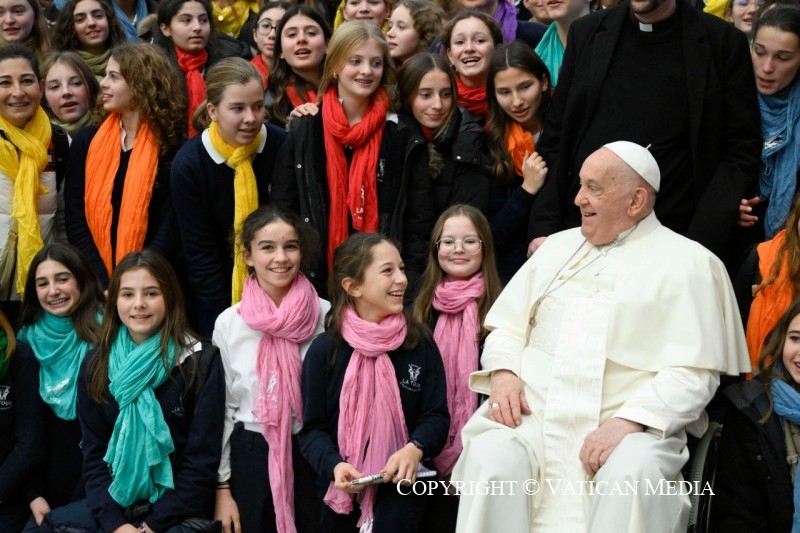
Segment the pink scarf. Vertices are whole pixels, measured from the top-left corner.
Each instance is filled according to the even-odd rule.
[[[478,341],[481,326],[478,314],[478,300],[484,293],[484,278],[480,272],[465,281],[460,280],[449,282],[443,280],[437,287],[432,300],[433,308],[441,312],[434,329],[434,340],[440,350],[444,364],[447,387],[447,402],[451,417],[451,421],[447,440],[444,449],[434,461],[436,468],[440,475],[445,476],[450,473],[462,450],[460,432],[477,407],[478,395],[470,391],[468,386],[470,373],[477,371],[479,362]]]
[[[341,457],[361,472],[370,475],[381,472],[389,457],[408,442],[408,437],[405,419],[401,404],[396,374],[387,352],[395,350],[400,347],[406,337],[406,320],[402,313],[387,316],[379,325],[359,318],[352,307],[347,307],[344,312],[342,335],[344,339],[354,350],[345,373],[339,400],[338,443]],[[352,510],[352,495],[339,490],[331,483],[323,501],[338,514],[349,514]],[[357,524],[370,526],[373,518],[373,508],[377,486],[372,484],[358,495],[362,515]]]
[[[320,313],[320,303],[315,290],[303,274],[299,272],[279,308],[262,289],[253,275],[249,276],[245,282],[238,312],[249,328],[264,334],[258,345],[257,371],[260,385],[260,391],[253,412],[260,421],[263,434],[269,446],[268,465],[277,529],[281,533],[292,533],[296,531],[294,520],[294,481],[291,450],[292,414],[302,423],[301,373],[302,365],[299,344],[309,339],[315,331]]]

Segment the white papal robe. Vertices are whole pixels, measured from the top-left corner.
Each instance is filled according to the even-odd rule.
[[[677,480],[687,459],[686,431],[698,436],[708,427],[704,409],[718,388],[720,373],[736,375],[750,370],[743,330],[730,282],[722,263],[701,245],[664,228],[652,213],[611,244],[599,247],[587,243],[578,228],[552,235],[512,279],[485,318],[490,330],[481,359],[482,370],[471,375],[470,387],[477,392],[489,395],[491,371],[507,368],[521,378],[532,413],[514,430],[490,420],[485,402],[463,429],[464,451],[453,472],[453,481],[514,481],[515,496],[484,494],[465,485],[459,508],[458,532],[597,531],[685,531],[688,508],[687,496],[645,496],[645,479],[656,487],[660,479]],[[578,457],[585,436],[613,416],[641,423],[647,433],[626,436],[594,479],[625,490],[602,498],[595,493]],[[525,495],[524,484],[539,490],[532,496]]]

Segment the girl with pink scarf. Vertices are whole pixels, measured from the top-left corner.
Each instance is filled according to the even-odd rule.
[[[403,313],[403,296],[408,283],[397,247],[381,234],[358,233],[352,236],[335,250],[328,290],[331,301],[331,311],[326,318],[326,333],[313,341],[304,361],[302,381],[304,424],[299,436],[301,450],[318,475],[318,488],[324,497],[321,519],[323,531],[395,531],[402,524],[404,531],[415,531],[420,527],[429,499],[423,495],[415,496],[409,488],[398,492],[397,482],[414,483],[420,462],[437,456],[446,440],[449,424],[444,369],[439,351],[421,324]],[[353,485],[354,480],[373,474],[383,474],[383,484]]]
[[[478,395],[469,390],[469,374],[479,369],[479,354],[483,339],[487,333],[482,327],[483,319],[501,291],[501,284],[496,264],[491,230],[488,220],[476,207],[457,204],[445,210],[436,222],[432,234],[427,265],[414,306],[414,317],[430,327],[444,363],[447,385],[447,400],[451,421],[446,444],[433,463],[441,479],[448,479],[462,448],[460,435],[462,427],[478,407]],[[455,530],[458,501],[442,492],[432,498],[429,514],[436,519],[440,530]]]
[[[226,531],[249,533],[273,531],[287,533],[319,531],[320,500],[315,495],[315,473],[300,453],[296,437],[303,420],[300,380],[303,357],[313,338],[323,330],[323,316],[330,307],[327,301],[320,299],[310,283],[300,271],[307,252],[314,249],[311,229],[294,216],[265,205],[249,215],[243,223],[241,233],[244,258],[251,272],[245,283],[241,302],[223,312],[216,322],[212,341],[220,348],[226,376],[226,404],[221,463],[219,468],[215,518],[221,521]]]

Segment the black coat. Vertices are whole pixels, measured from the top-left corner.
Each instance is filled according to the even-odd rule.
[[[726,410],[718,461],[717,472],[712,509],[714,515],[712,523],[721,531],[778,533],[791,531],[793,511],[793,487],[787,462],[783,428],[779,417],[774,413],[763,426],[759,421],[769,410],[769,403],[762,381],[752,380],[725,388],[725,394],[733,405]]]
[[[320,254],[311,264],[307,276],[322,297],[326,296],[328,234],[329,212],[330,203],[327,176],[322,111],[321,107],[316,115],[297,118],[291,121],[288,135],[280,150],[273,174],[270,198],[274,204],[293,211],[317,231],[320,241]],[[387,204],[382,199],[387,197],[385,189],[389,187],[394,189],[395,185],[387,183],[389,176],[387,166],[392,139],[397,126],[395,122],[387,120],[382,139],[376,172],[379,218],[379,231],[399,241],[403,230],[392,225],[399,219],[396,213],[401,199],[397,197]]]
[[[759,113],[747,39],[740,31],[718,18],[697,12],[686,5],[680,11],[680,22],[689,106],[689,162],[694,180],[694,213],[685,236],[699,242],[721,257],[731,257],[738,230],[737,222],[739,201],[754,194],[758,173],[761,142]],[[528,237],[544,236],[579,224],[579,213],[573,202],[579,187],[578,176],[571,175],[575,150],[589,127],[598,105],[619,37],[631,14],[626,1],[618,8],[600,11],[579,19],[571,25],[557,90],[546,117],[544,130],[536,148],[548,163],[548,177],[532,211]],[[612,140],[625,140],[625,132],[608,132]]]

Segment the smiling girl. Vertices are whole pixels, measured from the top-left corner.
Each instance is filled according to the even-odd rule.
[[[179,81],[166,56],[155,46],[147,44],[127,44],[113,49],[108,64],[106,76],[100,85],[104,118],[99,127],[86,128],[75,138],[70,156],[65,191],[67,207],[67,234],[70,242],[85,255],[104,287],[116,263],[129,252],[149,247],[171,257],[174,252],[173,217],[168,178],[171,158],[183,140],[185,121],[185,105],[181,94],[174,90]]]
[[[520,42],[513,42],[495,51],[491,59],[487,88],[489,100],[489,119],[487,129],[487,145],[493,162],[489,214],[497,248],[498,264],[503,281],[507,281],[527,259],[526,229],[534,197],[543,185],[547,170],[544,160],[535,151],[535,142],[541,132],[544,112],[550,99],[551,89],[547,67],[530,48]]]
[[[268,91],[265,96],[265,102],[268,107],[270,123],[283,127],[293,108],[308,103],[317,103],[318,99],[317,91],[319,87],[331,32],[330,27],[322,16],[311,7],[304,5],[298,5],[288,8],[279,22],[276,30],[277,38],[275,43],[273,68],[270,74]]]
[[[38,2],[34,0],[0,0],[0,44],[19,44],[24,46],[34,54],[38,61],[42,62],[50,49],[50,42],[47,21]]]
[[[187,142],[176,155],[172,167],[171,182],[176,219],[187,264],[189,282],[193,288],[200,334],[210,337],[217,316],[228,307],[240,300],[247,270],[241,251],[241,243],[231,244],[230,235],[238,235],[243,220],[261,204],[267,203],[275,158],[286,134],[280,128],[263,124],[264,112],[262,78],[254,66],[242,58],[228,58],[219,62],[207,72],[207,100],[196,113],[195,127],[203,132]]]
[[[227,396],[222,458],[217,494],[216,517],[228,528],[238,531],[314,532],[319,530],[319,510],[321,502],[315,495],[313,470],[300,453],[296,435],[302,424],[302,405],[300,387],[302,360],[313,338],[322,332],[324,316],[331,306],[320,298],[301,270],[307,255],[315,252],[313,230],[298,219],[271,206],[265,206],[250,214],[242,225],[241,238],[245,260],[251,273],[245,284],[241,302],[223,312],[216,321],[213,340],[220,349],[226,373]]]
[[[77,386],[79,369],[88,351],[99,343],[100,325],[99,316],[102,311],[103,295],[98,281],[87,262],[74,247],[64,243],[55,243],[45,247],[34,257],[26,284],[26,297],[23,301],[20,322],[22,326],[18,338],[29,344],[40,365],[39,378],[41,399],[50,407],[45,418],[50,438],[37,443],[45,450],[45,459],[36,476],[32,477],[26,494],[36,525],[40,525],[45,514],[51,509],[68,503],[83,493],[82,478],[81,431],[76,415]]]
[[[415,481],[420,462],[436,457],[445,441],[449,420],[446,403],[444,370],[439,352],[421,324],[403,313],[403,297],[407,284],[398,248],[382,235],[361,233],[352,236],[336,249],[328,291],[332,308],[326,319],[326,333],[314,340],[303,363],[302,383],[304,424],[299,436],[301,450],[318,475],[318,489],[326,504],[321,510],[323,531],[354,531],[359,527],[376,531],[393,531],[401,521],[405,531],[418,531],[428,502],[425,496],[402,495],[395,484],[403,480]],[[381,473],[384,484],[356,485],[353,480]]]
[[[444,26],[446,19],[445,11],[436,4],[427,0],[402,0],[393,10],[388,22],[386,36],[392,58],[398,68],[408,59],[418,53],[426,51]]]
[[[93,109],[97,106],[99,91],[99,84],[91,71],[84,61],[74,52],[54,52],[49,55],[42,67],[42,73],[45,84],[43,105],[50,116],[51,122],[60,126],[73,137],[82,129],[90,124]]]
[[[474,10],[467,10],[460,13],[447,24],[442,33],[442,42],[444,43],[446,56],[455,71],[458,90],[458,104],[474,115],[485,120],[488,114],[486,86],[491,56],[495,47],[502,45],[503,41],[502,30],[492,17],[482,12]]]
[[[389,115],[395,79],[395,72],[386,42],[378,27],[362,20],[343,24],[331,40],[320,89],[322,106],[316,115],[299,117],[291,121],[290,134],[283,148],[272,190],[272,201],[299,214],[303,218],[310,221],[323,240],[322,246],[328,265],[332,265],[333,251],[352,231],[377,232],[380,218],[387,224],[402,213],[394,211],[397,198],[386,198],[386,202],[379,202],[383,192],[391,136],[395,129],[396,115]],[[324,274],[317,268],[315,286],[324,292]]]
[[[100,82],[105,75],[105,71],[111,49],[126,42],[125,32],[111,4],[106,0],[68,0],[60,12],[53,32],[54,38],[54,49],[61,51],[76,51],[86,63]]]

